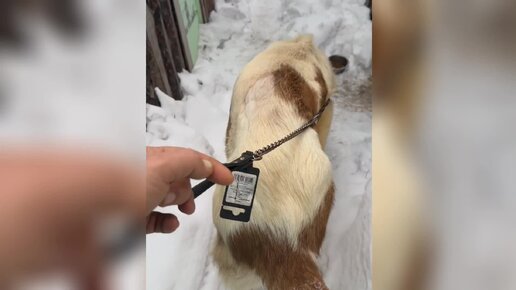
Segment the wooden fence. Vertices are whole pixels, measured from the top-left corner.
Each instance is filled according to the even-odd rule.
[[[189,68],[193,65],[186,62],[185,54],[190,53],[185,50],[188,44],[183,42],[185,39],[184,25],[180,25],[181,23],[177,11],[179,4],[179,0],[146,0],[147,6],[147,34],[146,38],[147,54],[146,58],[147,62],[146,70],[147,76],[146,102],[151,104],[160,105],[158,98],[155,95],[154,88],[158,87],[168,95],[177,100],[182,99],[183,95],[181,89],[180,80],[177,73]],[[185,2],[201,1],[198,3],[202,13],[202,22],[207,22],[209,18],[209,14],[214,8],[214,0],[181,0]]]

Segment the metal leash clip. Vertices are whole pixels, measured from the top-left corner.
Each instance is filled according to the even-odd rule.
[[[238,158],[228,163],[222,164],[227,167],[231,171],[242,169],[252,164],[255,159],[254,153],[250,151],[246,151]],[[192,190],[194,194],[194,199],[200,195],[215,184],[209,180],[204,180],[198,184],[193,187]]]

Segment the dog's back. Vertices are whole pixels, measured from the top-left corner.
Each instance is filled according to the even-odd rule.
[[[334,195],[332,181],[331,165],[323,150],[331,119],[331,107],[329,107],[316,127],[305,132],[266,155],[262,160],[253,164],[261,170],[250,222],[244,223],[221,219],[219,214],[223,196],[223,188],[217,188],[213,206],[214,221],[218,231],[218,237],[213,255],[227,286],[233,289],[254,289],[263,285],[270,289],[326,289],[315,261],[325,234],[326,225]],[[254,58],[245,68],[237,80],[234,90],[226,139],[226,151],[228,160],[236,159],[243,151],[256,149],[282,138],[302,125],[312,118],[329,97],[334,88],[334,75],[326,57],[313,45],[311,37],[303,36],[293,40],[274,43],[265,51]]]

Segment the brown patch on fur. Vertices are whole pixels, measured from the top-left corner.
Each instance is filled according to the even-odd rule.
[[[250,227],[240,230],[229,238],[228,246],[232,255],[236,261],[245,265],[255,270],[258,275],[269,290],[275,290],[314,289],[311,285],[315,283],[323,286],[319,289],[328,289],[324,284],[321,274],[315,262],[307,249],[302,247],[295,249],[285,240],[279,240],[273,239],[272,233],[260,229],[256,227]]]
[[[256,273],[260,276],[267,288],[272,290],[305,289],[327,289],[317,266],[310,253],[318,254],[325,235],[327,223],[334,199],[334,186],[332,183],[327,191],[324,199],[313,221],[300,233],[298,247],[294,248],[285,240],[275,240],[271,232],[254,227],[250,227],[240,230],[229,238],[228,246],[233,257],[236,261],[256,270]]]
[[[330,103],[323,113],[317,124],[314,126],[314,130],[318,133],[321,146],[324,148],[325,146],[331,123],[333,114],[333,105],[330,101]],[[315,66],[316,76],[315,80],[319,83],[321,94],[320,102],[320,106],[322,106],[324,102],[328,99],[328,87],[320,69]]]
[[[330,212],[332,208],[334,200],[335,192],[334,184],[332,183],[328,189],[324,199],[316,215],[311,223],[306,227],[303,230],[300,234],[299,239],[300,245],[319,255],[319,252],[326,232],[326,228]]]
[[[229,255],[227,246],[224,242],[220,233],[217,233],[217,238],[215,242],[215,245],[212,251],[213,257],[217,264],[221,272],[227,272],[233,274],[237,267],[235,267],[233,258]]]
[[[316,72],[316,76],[315,80],[317,81],[320,87],[321,93],[321,102],[322,102],[327,99],[328,95],[328,88],[321,71],[318,67],[315,67]]]
[[[306,119],[311,119],[318,109],[318,101],[317,95],[314,91],[298,72],[289,65],[281,65],[279,69],[273,72],[276,93],[287,101],[293,103],[302,117]]]
[[[332,121],[333,113],[333,102],[330,101],[329,105],[326,108],[321,117],[317,123],[313,128],[318,134],[320,143],[322,148],[324,148],[325,147],[329,132]]]
[[[232,112],[232,105],[230,105],[229,116],[226,130],[225,145],[225,150],[226,156],[229,156],[229,148],[233,147],[229,145],[231,140],[230,141],[230,136],[232,124],[231,120]]]
[[[225,143],[226,147],[228,147],[229,139],[230,132],[232,123],[231,122],[231,117],[229,117],[228,120],[226,131]]]

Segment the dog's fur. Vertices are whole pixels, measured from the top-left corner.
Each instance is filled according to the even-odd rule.
[[[331,164],[323,150],[332,117],[331,104],[325,111],[317,126],[308,129],[302,134],[269,153],[253,165],[261,170],[250,222],[246,223],[221,219],[219,215],[225,187],[217,187],[213,204],[213,217],[218,233],[213,255],[222,277],[227,287],[235,290],[268,288],[273,290],[302,289],[327,289],[315,261],[324,238],[328,218],[334,198]],[[244,69],[235,84],[226,139],[226,152],[228,160],[236,159],[244,151],[257,149],[283,137],[311,119],[333,92],[335,87],[334,75],[330,64],[322,52],[314,46],[311,36],[302,36],[293,40],[276,42],[252,60]]]

